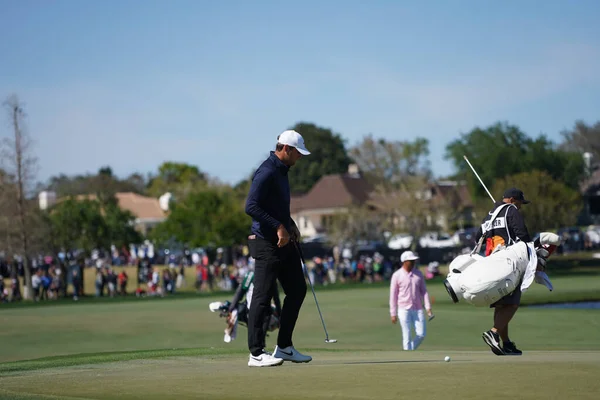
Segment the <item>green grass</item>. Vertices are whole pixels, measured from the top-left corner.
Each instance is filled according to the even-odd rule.
[[[0,362],[73,354],[168,349],[207,348],[244,348],[242,339],[225,347],[222,338],[223,320],[207,309],[210,301],[230,299],[230,293],[217,296],[188,297],[167,299],[138,299],[122,302],[114,301],[80,303],[66,302],[60,307],[21,307],[0,309]],[[332,336],[341,336],[345,348],[375,350],[398,345],[399,329],[389,323],[387,284],[361,285],[359,289],[337,290],[318,288],[317,292],[324,316]],[[597,334],[585,335],[585,328],[600,328],[599,312],[594,310],[529,309],[523,306],[517,314],[511,329],[518,344],[534,349],[552,348],[557,349],[582,348],[600,348],[600,339]],[[491,320],[491,310],[464,304],[452,304],[441,283],[437,281],[428,285],[436,318],[430,325],[430,332],[423,349],[437,349],[452,348],[464,350],[480,349],[477,333],[489,327]],[[592,279],[586,276],[560,276],[553,279],[555,290],[551,292],[536,283],[523,295],[523,304],[600,299],[600,275]],[[300,315],[297,338],[309,347],[322,342],[323,333],[310,289]]]
[[[61,306],[23,306],[0,309],[0,399],[69,398],[105,399],[116,398],[146,399],[151,398],[295,398],[312,399],[333,398],[356,399],[413,397],[418,398],[471,399],[506,396],[505,386],[489,382],[510,382],[511,395],[520,398],[596,398],[600,388],[600,310],[520,308],[511,325],[511,336],[526,353],[521,357],[499,357],[492,355],[481,339],[481,333],[492,325],[492,310],[464,304],[452,304],[440,281],[428,283],[436,318],[427,325],[427,338],[417,352],[402,352],[400,326],[391,324],[388,309],[388,284],[362,285],[348,289],[338,287],[318,288],[317,294],[331,338],[340,340],[335,344],[325,344],[323,331],[310,289],[300,315],[294,339],[296,347],[313,355],[314,361],[307,365],[289,365],[268,369],[247,368],[246,328],[240,327],[238,339],[229,344],[223,342],[224,320],[208,310],[210,301],[230,299],[231,293],[212,296],[181,295],[170,299],[150,299],[61,302]],[[585,274],[551,274],[555,292],[535,283],[523,296],[524,304],[600,299],[600,271],[578,264],[570,272],[585,268]],[[276,344],[273,333],[266,341],[270,349]],[[451,364],[441,361],[445,355],[453,356]],[[246,389],[234,389],[234,383]]]
[[[530,352],[527,356],[498,358],[487,352],[445,352],[425,351],[412,353],[395,351],[381,351],[336,353],[320,352],[312,353],[315,358],[309,365],[285,364],[278,368],[254,369],[246,367],[244,356],[226,355],[218,357],[175,357],[159,359],[114,362],[100,365],[88,365],[18,373],[0,378],[0,398],[23,399],[73,398],[82,399],[162,399],[166,398],[189,399],[394,399],[402,398],[461,399],[501,398],[508,395],[520,399],[596,399],[600,384],[597,378],[600,368],[599,353],[547,352]],[[441,360],[447,353],[454,359],[449,364]]]
[[[157,359],[169,357],[218,356],[229,354],[241,353],[241,349],[203,348],[197,348],[195,349],[174,349],[152,350],[121,352],[87,353],[63,356],[58,356],[46,357],[38,359],[10,362],[0,364],[0,376],[4,376],[16,372],[82,365],[91,365],[105,363],[124,361]]]

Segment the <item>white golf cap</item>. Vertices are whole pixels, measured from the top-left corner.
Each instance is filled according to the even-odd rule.
[[[401,258],[401,262],[415,260],[419,259],[419,256],[413,252],[411,251],[406,251],[402,253]]]
[[[302,136],[297,132],[293,130],[286,130],[279,135],[278,139],[278,143],[290,146],[295,148],[303,155],[307,155],[311,154],[305,147],[304,140]]]

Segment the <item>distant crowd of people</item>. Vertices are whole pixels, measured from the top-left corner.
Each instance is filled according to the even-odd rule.
[[[35,301],[50,301],[69,296],[77,301],[84,293],[84,275],[94,274],[94,288],[93,293],[96,297],[137,296],[166,296],[193,287],[196,292],[234,291],[249,270],[253,269],[254,262],[245,246],[234,249],[228,256],[220,249],[209,259],[208,253],[201,251],[184,251],[178,256],[167,254],[164,258],[150,257],[154,253],[147,245],[126,253],[124,248],[119,252],[95,252],[88,258],[75,258],[67,254],[61,254],[57,257],[40,256],[31,260],[32,282],[32,295]],[[392,275],[401,265],[399,258],[392,256],[386,257],[377,252],[357,255],[344,248],[330,255],[310,257],[307,261],[307,275],[314,285],[325,285],[350,282],[366,284],[390,280]],[[0,302],[19,301],[24,297],[24,271],[22,258],[7,259],[0,254]],[[565,230],[560,232],[565,241],[558,253],[592,249],[598,246],[586,246],[581,232]],[[425,274],[427,280],[439,275],[439,261],[431,261],[426,265]],[[137,267],[137,274],[131,278],[128,274],[126,267]],[[158,267],[156,261],[161,261],[166,268]],[[188,282],[190,274],[194,277],[192,282]],[[130,283],[132,278],[135,283],[135,289]]]

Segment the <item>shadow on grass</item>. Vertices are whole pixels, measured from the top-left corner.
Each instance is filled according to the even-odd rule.
[[[87,353],[53,356],[36,359],[32,359],[0,363],[0,377],[9,373],[21,372],[44,369],[85,365],[90,365],[115,362],[158,359],[174,357],[221,357],[225,355],[245,354],[245,350],[241,349],[205,348],[184,348],[176,349],[162,349],[131,351],[96,353]]]
[[[385,361],[363,361],[349,362],[335,363],[335,365],[356,365],[367,364],[365,365],[372,364],[392,364],[415,363],[435,363],[446,362],[443,360],[389,360]]]
[[[447,363],[443,360],[385,360],[383,361],[362,361],[340,362],[335,362],[327,363],[327,365],[366,365],[389,364],[408,364],[413,363],[417,364],[424,363]],[[459,362],[472,362],[475,360],[453,360],[454,363]]]

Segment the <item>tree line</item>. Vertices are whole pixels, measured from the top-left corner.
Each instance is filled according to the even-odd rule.
[[[38,252],[57,252],[61,249],[76,248],[89,252],[93,249],[141,242],[143,238],[132,226],[134,216],[118,207],[115,196],[116,192],[130,192],[156,197],[170,191],[173,199],[167,220],[151,231],[148,238],[159,244],[175,241],[190,247],[228,246],[244,242],[251,219],[242,211],[253,171],[248,171],[247,177],[234,185],[224,184],[195,165],[165,161],[153,173],[134,173],[124,178],[116,177],[108,165],[94,174],[52,177],[44,184],[36,180],[37,163],[26,123],[27,117],[23,104],[13,94],[4,103],[7,131],[2,131],[2,162],[0,166],[0,250],[7,254],[34,254]],[[523,210],[530,229],[535,232],[576,223],[582,208],[580,185],[591,172],[584,163],[583,152],[590,152],[595,160],[600,160],[600,122],[590,125],[577,120],[572,129],[562,132],[562,142],[554,143],[546,135],[530,136],[515,125],[498,122],[486,127],[476,127],[459,135],[446,146],[446,157],[455,168],[442,178],[466,182],[474,201],[476,214],[480,216],[491,207],[489,198],[462,158],[465,154],[498,201],[506,187],[518,186],[534,201]],[[370,238],[375,224],[380,232],[400,229],[394,221],[403,221],[401,228],[415,235],[432,227],[432,216],[441,213],[451,216],[461,211],[454,205],[425,201],[424,194],[434,178],[430,166],[429,142],[426,138],[386,139],[367,134],[357,143],[351,144],[339,133],[313,123],[301,122],[289,127],[300,132],[313,153],[290,170],[289,177],[293,194],[306,193],[324,175],[345,173],[351,163],[357,164],[362,174],[373,186],[373,200],[367,204],[350,206],[346,213],[336,216],[332,236],[353,235],[357,238]],[[39,210],[36,195],[42,190],[52,190],[62,200],[48,210]],[[26,282],[31,282],[27,271]],[[409,136],[399,132],[398,137]]]

